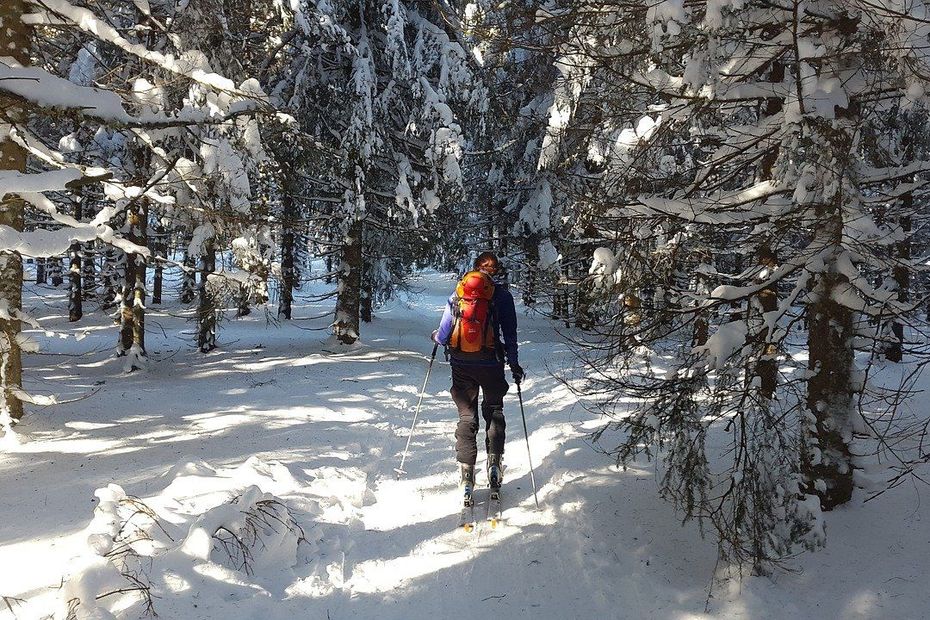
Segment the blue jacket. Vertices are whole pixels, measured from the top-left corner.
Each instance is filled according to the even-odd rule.
[[[508,365],[518,364],[517,322],[514,298],[504,283],[495,282],[495,287],[492,301],[496,330],[496,340],[498,349],[502,349]],[[445,307],[435,339],[440,345],[447,346],[451,337],[454,323],[453,309],[456,302],[456,295],[454,292],[449,298]],[[497,356],[481,360],[457,358],[454,349],[450,354],[450,360],[452,364],[489,366],[500,365],[501,361]]]

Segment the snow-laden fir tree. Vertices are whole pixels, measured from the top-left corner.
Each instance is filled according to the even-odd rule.
[[[15,392],[22,384],[21,348],[19,343],[20,319],[17,313],[22,309],[22,256],[18,253],[7,249],[0,254],[0,336],[3,341],[0,345],[0,386],[3,392],[0,396],[0,424],[7,429],[12,421],[21,418],[23,412],[22,403]],[[26,123],[27,109],[23,102],[0,89],[0,174],[9,175],[26,172],[26,150],[12,139],[11,130]],[[3,3],[0,7],[0,47],[8,57],[21,65],[29,65],[33,31],[21,19],[27,11],[26,3],[20,0]],[[14,192],[10,192],[0,184],[0,226],[22,232],[24,223],[24,201]]]
[[[618,415],[631,395],[640,404],[612,425],[626,434],[614,453],[625,463],[643,450],[662,459],[661,492],[684,512],[713,525],[724,557],[763,570],[799,546],[823,543],[822,511],[849,501],[853,490],[853,435],[868,430],[869,418],[860,418],[858,404],[869,401],[870,390],[856,361],[856,348],[883,347],[887,338],[872,323],[909,325],[914,307],[892,285],[917,267],[895,247],[908,239],[907,217],[913,217],[927,165],[912,148],[905,156],[900,135],[875,143],[889,117],[922,107],[927,13],[923,3],[795,2],[783,5],[745,0],[690,4],[673,0],[621,7],[608,3],[551,3],[542,19],[585,25],[586,36],[567,37],[560,43],[569,56],[589,59],[593,68],[585,88],[597,90],[605,102],[602,119],[589,128],[590,159],[600,162],[577,196],[581,219],[590,219],[602,241],[588,279],[600,295],[599,309],[604,345],[593,357],[592,387]],[[729,440],[723,450],[712,450],[708,435],[723,432]],[[876,287],[872,275],[899,272]]]
[[[51,219],[59,229],[19,237],[16,246],[2,248],[33,256],[58,256],[80,243],[103,242],[113,257],[115,300],[121,302],[119,352],[127,354],[128,367],[136,367],[144,355],[144,317],[147,213],[152,205],[168,211],[229,201],[230,195],[242,200],[242,163],[231,143],[252,145],[248,123],[241,118],[268,107],[258,90],[245,80],[243,89],[213,71],[201,52],[179,48],[183,38],[167,32],[165,25],[176,17],[175,7],[159,3],[91,3],[53,0],[17,5],[17,24],[38,29],[41,34],[33,39],[35,53],[21,58],[5,57],[0,63],[0,94],[17,105],[4,105],[9,114],[22,109],[30,122],[8,115],[3,122],[5,144],[25,149],[32,175],[4,177],[3,193],[19,193],[30,206]],[[73,205],[77,191],[103,202],[86,223],[64,213]],[[12,291],[20,286],[12,272],[22,273],[20,266],[2,279],[10,288],[10,304],[19,305]],[[8,393],[19,390],[17,373],[9,372]],[[10,319],[26,319],[13,310]],[[8,359],[16,359],[15,346]],[[78,262],[72,255],[72,270]]]
[[[206,353],[217,345],[218,314],[228,305],[235,305],[237,317],[247,314],[253,302],[264,303],[273,256],[268,208],[252,186],[263,181],[268,159],[261,137],[261,125],[266,124],[276,127],[280,124],[274,115],[259,118],[244,117],[197,127],[187,132],[188,137],[178,136],[188,171],[202,175],[197,180],[192,177],[184,197],[201,208],[194,209],[172,209],[170,221],[190,232],[184,250],[186,261],[196,274],[198,348]],[[258,79],[270,58],[271,50],[282,31],[280,8],[273,2],[242,2],[238,0],[210,0],[175,9],[173,23],[179,34],[179,44],[183,49],[198,50],[198,62],[220,74],[239,90],[258,101],[267,99]],[[212,107],[217,93],[192,86],[185,98],[189,105]],[[224,253],[232,261],[229,269],[223,257]],[[185,285],[190,286],[194,280],[192,272]]]
[[[535,19],[539,3],[526,1],[499,3],[481,1],[467,4],[458,24],[471,43],[476,64],[475,72],[485,85],[489,95],[485,113],[470,122],[474,146],[466,161],[466,173],[472,211],[466,230],[473,229],[469,244],[478,250],[493,249],[508,258],[512,278],[520,284],[524,303],[532,307],[543,300],[557,271],[562,228],[560,202],[551,185],[551,174],[559,160],[551,154],[558,152],[562,135],[559,120],[564,107],[573,105],[558,88],[557,38]]]
[[[429,7],[414,2],[369,0],[360,2],[297,3],[293,17],[296,33],[289,49],[289,65],[278,70],[276,84],[268,89],[300,123],[301,134],[313,139],[283,141],[282,148],[272,147],[286,178],[287,194],[301,199],[288,207],[288,222],[298,211],[324,228],[337,258],[334,268],[337,284],[333,331],[338,342],[349,345],[358,339],[363,300],[382,298],[391,280],[375,276],[388,264],[393,277],[402,278],[414,261],[402,248],[418,241],[444,202],[453,199],[462,188],[460,162],[464,138],[454,108],[480,104],[483,96],[468,70],[467,51],[443,29]],[[390,247],[398,261],[377,249]]]

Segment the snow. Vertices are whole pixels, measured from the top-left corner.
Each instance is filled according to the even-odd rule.
[[[683,23],[687,20],[687,15],[683,6],[683,0],[660,0],[648,8],[646,18],[647,22],[665,21],[672,20]]]
[[[538,251],[539,255],[538,266],[541,270],[546,270],[551,269],[556,266],[561,257],[556,248],[550,239],[544,239],[540,242]]]
[[[234,98],[228,95],[207,97],[213,106],[204,109],[185,108],[170,115],[148,111],[136,116],[130,115],[123,107],[123,100],[117,93],[99,88],[82,86],[34,67],[20,67],[10,58],[0,56],[0,90],[4,90],[46,108],[62,108],[80,111],[84,115],[117,125],[131,124],[157,126],[181,123],[194,124],[207,122],[212,119],[225,120],[229,117],[257,109],[262,105],[262,101],[248,93],[233,91],[240,98]],[[147,97],[145,103],[154,103],[161,97],[156,88],[147,94],[141,90],[143,83],[135,85],[140,91],[132,93],[138,98]]]
[[[704,20],[708,27],[712,29],[721,28],[724,24],[724,19],[725,9],[738,10],[744,8],[744,0],[708,0]]]
[[[610,275],[614,272],[616,260],[614,254],[610,249],[601,247],[596,249],[593,253],[592,258],[592,264],[589,270],[589,275],[598,276]]]
[[[7,251],[14,251],[28,257],[44,257],[59,256],[67,251],[73,241],[85,242],[99,238],[105,229],[86,225],[79,228],[67,228],[55,230],[38,229],[27,232],[19,232],[6,225],[0,225],[0,250]]]
[[[220,138],[213,142],[207,141],[201,142],[199,150],[202,162],[203,173],[209,175],[219,175],[231,207],[242,214],[248,212],[251,206],[251,190],[247,172],[241,157],[233,146],[228,140]]]
[[[133,0],[133,2],[140,12],[146,15],[151,15],[151,8],[148,0]]]
[[[683,199],[665,198],[652,195],[639,197],[640,204],[631,205],[631,209],[642,215],[669,215],[696,223],[721,225],[745,222],[756,220],[766,215],[778,215],[785,207],[770,203],[765,201],[786,191],[776,183],[771,181],[764,181],[734,192],[715,192],[711,196]]]
[[[73,6],[65,0],[43,0],[42,5],[49,11],[29,14],[24,20],[34,24],[40,24],[50,20],[50,13],[67,18],[80,29],[131,54],[157,65],[167,71],[186,77],[206,86],[231,93],[244,94],[236,90],[234,82],[211,71],[202,53],[194,49],[179,58],[146,48],[142,45],[128,41],[115,28],[104,22],[88,9]]]
[[[600,289],[608,291],[618,282],[622,280],[622,265],[619,257],[615,256],[613,252],[607,248],[601,247],[594,250],[592,257],[592,261],[588,273],[591,283],[595,290]]]
[[[591,446],[588,434],[600,425],[554,373],[575,360],[552,324],[519,306],[521,360],[530,373],[521,388],[541,509],[535,509],[519,409],[514,392],[504,401],[508,420],[503,527],[468,535],[456,530],[458,495],[452,436],[457,418],[448,394],[449,368],[438,355],[425,392],[403,478],[394,479],[427,368],[432,332],[454,281],[449,274],[426,273],[412,281],[412,292],[389,304],[363,332],[359,346],[331,350],[309,326],[323,326],[325,319],[269,326],[261,313],[222,325],[218,351],[200,355],[185,333],[193,311],[173,302],[149,309],[149,369],[127,375],[111,353],[114,330],[104,313],[92,312],[76,325],[53,309],[64,306],[64,294],[42,286],[42,299],[27,291],[26,307],[41,307],[47,328],[88,337],[64,340],[30,329],[47,355],[26,357],[27,392],[56,391],[67,406],[33,407],[0,452],[0,487],[3,491],[0,592],[12,605],[0,618],[63,617],[68,601],[81,600],[79,618],[139,618],[144,610],[138,594],[98,597],[128,583],[118,567],[131,568],[152,588],[154,610],[163,618],[263,618],[371,618],[417,620],[448,618],[624,618],[922,618],[930,600],[925,584],[926,541],[930,539],[930,517],[915,488],[903,484],[868,504],[861,489],[850,505],[825,515],[826,548],[788,561],[794,572],[715,583],[716,547],[691,523],[684,525],[655,494],[657,464],[640,460],[621,472]],[[257,534],[249,570],[213,536],[226,531],[243,540]],[[326,306],[306,301],[316,291],[301,289],[294,315],[315,317]],[[274,512],[264,525],[250,529],[248,516],[261,505]],[[875,462],[861,479],[881,482],[883,467]],[[615,258],[598,249],[597,264],[606,269]]]
[[[163,95],[162,89],[156,86],[144,78],[137,78],[132,85],[132,97],[139,103],[150,107],[153,111],[161,107]]]
[[[19,232],[7,227],[0,228],[0,248],[15,249],[23,255],[33,257],[48,257],[62,254],[66,252],[72,241],[88,241],[97,239],[110,244],[126,252],[148,256],[150,252],[148,248],[137,245],[121,237],[109,226],[104,223],[108,221],[117,213],[113,207],[104,207],[90,223],[80,223],[71,216],[58,212],[56,205],[41,193],[24,193],[20,196],[33,206],[50,216],[56,222],[66,227],[58,230],[45,230],[39,229],[28,232]],[[119,188],[123,190],[131,190],[134,188]],[[70,170],[60,172],[75,172]]]
[[[116,93],[97,88],[81,86],[37,68],[16,66],[12,59],[0,57],[0,89],[34,102],[43,107],[58,107],[79,109],[88,115],[120,123],[130,122],[131,116],[122,108],[122,100]]]
[[[591,61],[586,57],[579,55],[571,55],[557,60],[554,64],[555,68],[560,72],[561,78],[558,82],[549,108],[548,121],[537,164],[537,170],[546,170],[552,168],[557,163],[561,141],[574,113],[580,94],[589,77],[587,66]]]
[[[216,233],[215,229],[211,223],[207,222],[196,227],[191,235],[191,241],[187,250],[189,255],[193,257],[199,257],[207,253],[206,242],[214,238]]]
[[[58,191],[65,190],[68,184],[81,178],[81,172],[73,169],[34,173],[24,173],[7,170],[0,170],[0,197],[10,194],[35,193],[47,191]]]
[[[707,340],[705,344],[694,348],[694,352],[703,356],[706,366],[710,369],[720,369],[724,368],[730,357],[744,346],[748,329],[746,321],[735,321],[720,326]]]
[[[529,233],[548,233],[551,223],[550,213],[553,205],[552,188],[547,178],[541,178],[531,191],[526,203],[520,211],[519,221]]]
[[[68,78],[70,82],[83,86],[91,86],[97,75],[95,54],[97,53],[96,47],[93,43],[89,43],[81,48],[78,52],[76,60],[72,64],[69,70]]]

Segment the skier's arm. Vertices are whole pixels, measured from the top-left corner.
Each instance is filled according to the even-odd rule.
[[[507,363],[510,365],[518,365],[518,359],[517,323],[515,306],[512,294],[508,291],[502,291],[498,299],[495,303],[497,316],[501,331],[503,340]]]
[[[453,325],[453,316],[452,305],[454,302],[454,295],[449,298],[440,322],[440,324],[435,336],[435,341],[441,345],[446,346],[451,336]]]

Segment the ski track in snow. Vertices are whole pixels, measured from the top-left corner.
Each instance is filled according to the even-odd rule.
[[[923,557],[930,531],[913,489],[898,488],[885,499],[828,514],[828,548],[798,559],[795,572],[715,586],[704,613],[717,553],[712,540],[701,540],[695,524],[684,525],[656,495],[654,464],[643,462],[622,472],[589,446],[585,436],[598,424],[545,369],[560,370],[572,357],[550,322],[520,313],[521,362],[530,373],[523,387],[540,507],[535,510],[519,407],[513,387],[504,404],[508,422],[503,525],[493,530],[483,523],[472,535],[457,529],[459,501],[453,446],[455,411],[448,394],[449,368],[438,355],[401,480],[394,478],[428,362],[429,336],[454,281],[446,274],[425,274],[417,284],[424,294],[393,302],[363,329],[363,345],[336,352],[314,322],[298,321],[275,329],[260,314],[223,324],[219,350],[203,356],[193,349],[189,313],[175,305],[149,307],[147,345],[155,361],[147,371],[126,375],[111,352],[117,333],[98,309],[76,326],[67,323],[61,294],[53,306],[32,298],[33,313],[64,334],[87,334],[81,341],[35,334],[52,355],[28,358],[27,391],[83,399],[52,408],[35,408],[18,428],[22,443],[0,454],[0,488],[4,499],[0,523],[0,595],[11,597],[0,618],[45,618],[61,607],[59,585],[75,573],[88,552],[86,529],[96,506],[94,491],[113,482],[147,503],[184,537],[191,520],[253,484],[283,500],[306,532],[294,568],[283,566],[250,575],[212,562],[182,561],[179,554],[166,555],[151,568],[155,610],[163,618],[328,618],[431,619],[482,618],[926,618]],[[479,489],[476,516],[484,519],[487,490]],[[120,618],[139,618],[141,606],[115,610]],[[486,482],[480,455],[478,485]],[[307,316],[321,309],[304,306]]]

